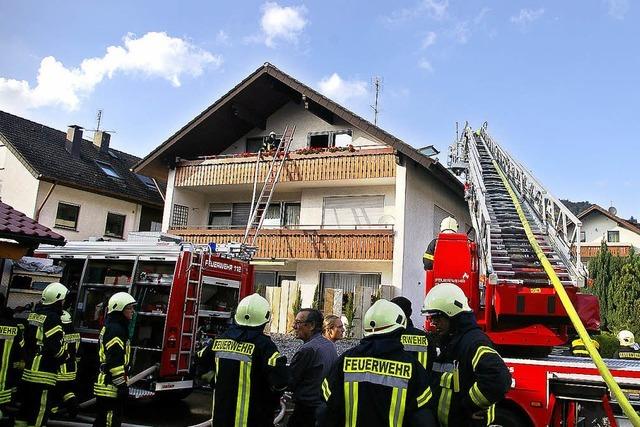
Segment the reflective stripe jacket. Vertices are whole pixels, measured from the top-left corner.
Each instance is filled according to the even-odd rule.
[[[640,360],[640,344],[636,343],[630,346],[620,346],[618,350],[615,353],[614,357],[621,359],[627,359]]]
[[[60,381],[74,381],[76,378],[76,374],[78,369],[79,355],[79,349],[81,341],[80,333],[75,332],[72,324],[62,324],[64,333],[63,342],[65,347],[65,351],[67,355],[66,361],[60,365],[57,379]]]
[[[22,328],[12,319],[8,319],[0,318],[0,354],[1,358],[0,365],[0,405],[8,403],[11,399],[14,387],[16,386],[21,366],[23,362],[24,337]]]
[[[571,341],[571,354],[575,356],[582,357],[590,357],[590,356],[581,338],[578,338]],[[592,343],[597,350],[599,350],[599,344],[596,340],[592,339]]]
[[[25,368],[22,379],[27,382],[44,384],[50,386],[55,386],[58,368],[66,356],[63,343],[63,331],[60,319],[60,309],[52,305],[37,305],[34,311],[27,317],[28,324],[25,330]]]
[[[285,389],[288,379],[287,375],[286,358],[281,356],[271,338],[263,334],[263,327],[254,327],[233,326],[201,351],[200,355],[203,359],[201,363],[212,363],[215,371],[215,397],[213,419],[213,425],[218,426],[252,427],[257,426],[273,426],[274,412],[278,408],[281,392]]]
[[[97,396],[115,398],[117,397],[117,388],[126,385],[130,354],[130,347],[128,321],[121,312],[114,312],[109,314],[99,336],[98,345],[100,368],[97,379],[94,385],[94,394]]]
[[[404,350],[400,340],[401,330],[392,333],[364,338],[359,345],[343,353],[334,365],[328,378],[323,381],[322,389],[327,405],[324,417],[328,427],[346,426],[393,427],[420,425],[427,427],[432,424],[418,423],[418,412],[428,414],[427,405],[431,397],[427,372],[414,356]]]
[[[436,356],[436,348],[433,342],[430,342],[430,338],[426,332],[413,326],[410,319],[406,329],[401,336],[401,343],[403,344],[404,350],[416,356],[418,360],[427,371],[430,372],[434,359]]]
[[[436,243],[438,239],[433,239],[429,244],[423,255],[423,266],[425,270],[431,270],[433,267],[433,263]]]
[[[451,319],[452,335],[441,346],[441,353],[434,361],[431,388],[434,396],[430,403],[436,413],[441,427],[452,427],[478,425],[491,425],[495,416],[495,403],[503,398],[511,386],[511,376],[507,367],[500,356],[493,348],[491,341],[478,327],[473,313],[463,312]],[[484,418],[481,422],[477,423],[471,421],[473,413]]]

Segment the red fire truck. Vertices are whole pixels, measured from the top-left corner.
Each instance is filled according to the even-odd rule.
[[[97,359],[97,337],[104,320],[106,303],[113,293],[126,290],[137,300],[137,313],[132,323],[131,338],[132,349],[131,376],[157,365],[156,369],[132,387],[132,395],[139,398],[157,395],[180,397],[188,395],[193,388],[192,367],[197,342],[203,334],[214,335],[224,330],[231,323],[231,316],[239,300],[253,291],[253,268],[248,262],[228,257],[228,251],[213,250],[208,246],[196,246],[175,241],[131,242],[70,242],[64,247],[42,247],[36,252],[37,256],[50,258],[57,264],[64,267],[61,280],[70,290],[69,299],[75,328],[81,333],[84,351],[81,377],[90,378],[95,375]]]

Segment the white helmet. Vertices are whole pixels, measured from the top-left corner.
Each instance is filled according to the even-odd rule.
[[[67,310],[63,310],[61,317],[61,322],[64,324],[68,324],[72,323],[72,318],[70,314]]]
[[[239,303],[234,317],[237,324],[242,326],[257,327],[265,324],[271,319],[270,305],[268,301],[263,297],[256,293],[254,293],[242,299]]]
[[[452,283],[440,283],[432,288],[426,295],[421,311],[422,315],[428,315],[441,313],[449,317],[453,317],[462,312],[470,312],[472,311],[468,304],[468,299],[460,287]]]
[[[450,216],[445,218],[441,221],[440,230],[441,232],[445,232],[456,233],[458,230],[458,225],[457,221],[452,217]]]
[[[135,304],[136,300],[129,293],[125,292],[117,292],[109,299],[108,304],[108,308],[107,313],[111,313],[117,311],[124,311],[125,307],[131,304]]]
[[[364,316],[364,336],[384,334],[394,331],[400,328],[406,329],[407,319],[401,308],[397,305],[385,299],[379,299],[368,309]]]
[[[634,335],[631,331],[627,330],[622,330],[618,333],[617,337],[621,346],[631,346],[635,344],[635,339]]]
[[[43,305],[50,305],[60,301],[64,300],[69,290],[62,284],[58,282],[54,282],[49,284],[48,284],[42,292],[41,301]]]

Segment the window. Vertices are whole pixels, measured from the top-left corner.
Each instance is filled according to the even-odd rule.
[[[381,283],[381,274],[379,273],[339,272],[320,272],[320,300],[323,301],[324,297],[324,290],[329,288],[332,289],[343,289],[345,297],[349,293],[354,293],[357,287],[369,287],[374,289],[374,291],[378,289]]]
[[[300,223],[300,219],[301,203],[288,203],[288,202],[284,204],[284,213],[282,225],[285,226],[298,226]]]
[[[152,178],[149,177],[144,175],[138,174],[136,174],[136,175],[140,181],[144,183],[149,189],[153,190],[157,190],[156,186]]]
[[[60,228],[72,230],[76,230],[77,229],[79,213],[80,206],[59,202],[54,226]]]
[[[251,203],[233,203],[232,210],[231,225],[234,227],[245,227],[249,219],[250,212],[251,208]]]
[[[357,225],[380,224],[384,215],[384,196],[351,196],[329,197],[324,198],[323,211],[323,226],[345,226],[352,227]]]
[[[96,163],[101,169],[104,173],[113,178],[121,179],[121,177],[120,176],[110,164],[98,161],[96,161]]]
[[[186,206],[174,204],[173,208],[172,219],[172,226],[181,227],[186,227],[188,223],[188,216],[189,208]]]
[[[211,211],[209,214],[208,225],[213,228],[222,227],[228,227],[231,223],[231,211]]]
[[[120,238],[122,238],[124,233],[124,228],[126,217],[125,215],[118,214],[109,212],[107,215],[107,218],[105,230],[105,236]]]
[[[352,144],[353,140],[352,136],[352,132],[349,130],[347,131],[339,131],[334,133],[333,136],[333,145],[337,147],[346,147]]]
[[[329,148],[329,132],[326,133],[310,133],[308,139],[310,148]]]
[[[308,135],[308,146],[311,148],[326,148],[335,146],[338,147],[346,147],[352,144],[352,130],[340,130],[338,131],[311,132]]]
[[[584,231],[580,231],[580,242],[586,242],[586,232]]]
[[[254,271],[254,285],[256,288],[261,287],[271,287],[275,286],[280,287],[284,280],[296,281],[296,276],[295,272],[269,271]]]
[[[610,243],[616,243],[620,242],[620,240],[619,231],[607,231],[607,241]]]

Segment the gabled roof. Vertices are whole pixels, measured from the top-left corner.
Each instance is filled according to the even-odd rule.
[[[40,243],[54,245],[64,245],[66,241],[64,237],[56,233],[8,205],[4,203],[0,202],[0,238],[14,240],[21,244],[25,244],[29,246],[36,246]]]
[[[590,214],[595,213],[599,213],[605,216],[615,222],[620,226],[625,228],[639,235],[640,235],[640,227],[637,226],[611,213],[607,210],[596,204],[592,204],[592,205],[577,215],[578,219],[582,220],[582,219]]]
[[[111,154],[101,153],[99,148],[90,141],[82,139],[80,158],[75,158],[65,149],[66,133],[5,112],[0,111],[0,140],[37,179],[58,183],[62,185],[158,208],[164,204],[158,191],[149,187],[134,173],[130,170],[140,159],[135,156],[109,148]],[[97,161],[109,164],[122,179],[112,178],[103,172]]]
[[[439,179],[456,191],[462,191],[463,185],[440,163],[422,154],[412,147],[396,137],[345,108],[287,74],[269,63],[265,63],[155,149],[134,167],[135,171],[158,177],[166,176],[168,165],[172,165],[176,157],[187,158],[206,155],[217,155],[255,127],[264,129],[266,118],[289,102],[303,103],[308,110],[330,123],[336,118],[343,120],[391,147],[431,171]]]

